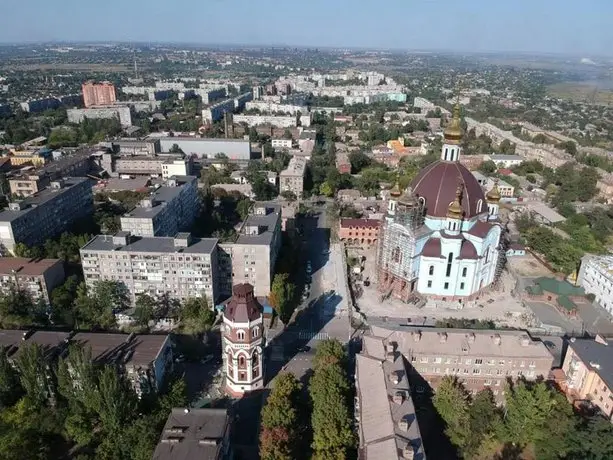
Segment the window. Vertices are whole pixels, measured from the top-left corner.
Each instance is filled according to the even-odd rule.
[[[434,273],[434,266],[432,265],[430,265],[429,270],[429,275],[433,275]]]
[[[258,327],[254,327],[252,333],[253,337],[258,337],[259,333],[259,329]]]
[[[475,359],[475,364],[477,365],[481,365],[483,362],[483,360],[479,358]]]
[[[464,267],[462,271],[462,277],[466,277],[467,275],[467,267]]]
[[[474,368],[472,372],[473,374],[474,375],[479,375],[481,373],[481,369],[477,368],[475,368],[475,370]]]
[[[500,366],[505,365],[505,361],[504,360],[500,360],[499,363]]]
[[[465,283],[461,282],[463,283],[460,283],[460,289],[463,290],[465,286]]]
[[[490,379],[486,379],[488,380],[485,380],[484,385],[487,386],[491,385],[491,383],[492,383]]]
[[[450,276],[452,264],[453,254],[451,251],[448,256],[447,262],[446,277],[448,277]]]
[[[466,359],[465,362],[466,365],[471,365],[472,363],[472,359]]]
[[[244,367],[245,365],[245,357],[242,355],[240,355],[238,361],[239,367]]]
[[[444,288],[446,291],[449,287],[449,283],[447,282],[445,283],[444,284]]]
[[[420,363],[428,363],[428,357],[421,357],[420,359]]]
[[[245,340],[245,331],[241,330],[238,330],[236,334],[238,340],[243,341]]]
[[[435,357],[433,362],[436,363],[440,363],[442,362],[442,358],[440,357]]]
[[[428,281],[427,283],[427,287],[430,288],[432,287],[432,281]]]

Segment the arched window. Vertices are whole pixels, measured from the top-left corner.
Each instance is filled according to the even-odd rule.
[[[488,248],[490,247],[486,248],[485,257],[485,263],[488,263],[489,262],[489,258],[490,248]]]
[[[246,360],[245,362],[245,357],[244,355],[240,355],[238,359],[238,364],[241,368],[245,366]]]
[[[430,265],[429,268],[429,275],[433,275],[434,273],[434,265]]]
[[[477,203],[477,212],[479,212],[479,213],[483,211],[483,202],[480,198]]]
[[[259,327],[255,326],[257,327],[254,327],[252,333],[253,337],[258,337],[259,335]]]
[[[449,277],[451,273],[452,262],[453,258],[453,254],[451,251],[448,256],[447,262],[446,277]]]
[[[454,149],[452,149],[454,148],[450,149],[450,154],[449,161],[453,161],[454,159]]]
[[[467,267],[464,267],[462,271],[462,277],[466,277],[467,275]]]
[[[238,330],[236,334],[238,340],[240,341],[244,341],[245,339],[245,331],[243,330]]]
[[[395,247],[392,252],[392,258],[393,262],[399,263],[401,260],[401,256],[400,249],[399,247]]]
[[[256,351],[253,355],[252,359],[252,363],[253,367],[254,367],[258,366],[259,362],[259,358],[257,353]]]
[[[446,148],[445,149],[444,156],[444,160],[448,160],[448,150],[450,149]]]

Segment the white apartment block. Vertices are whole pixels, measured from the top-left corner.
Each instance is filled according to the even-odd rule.
[[[577,281],[580,286],[588,293],[594,294],[597,302],[609,313],[613,315],[613,256],[609,255],[600,256],[592,255],[587,255],[583,257]]]
[[[187,176],[191,174],[191,162],[186,159],[177,159],[173,160],[168,160],[162,164],[162,179],[169,179],[174,176]]]
[[[295,115],[299,112],[303,114],[309,113],[308,107],[304,106],[287,104],[281,104],[273,102],[263,101],[253,101],[245,103],[245,110],[251,110],[256,109],[262,112],[274,113],[277,112],[283,112]]]
[[[271,144],[274,149],[282,149],[284,148],[291,149],[293,145],[293,140],[291,139],[290,139],[275,138],[271,139]]]
[[[489,160],[495,163],[498,168],[510,168],[514,166],[520,165],[525,159],[518,155],[493,154],[491,155],[485,155],[484,158],[485,161]]]
[[[420,97],[415,97],[414,100],[414,107],[419,108],[425,111],[432,110],[436,109],[435,108],[435,104],[424,98]]]
[[[234,115],[233,120],[235,124],[245,123],[249,126],[256,126],[266,124],[268,124],[274,127],[285,128],[298,126],[298,121],[302,127],[309,127],[311,124],[311,113],[302,113],[300,117],[294,116],[257,115]]]
[[[281,172],[279,178],[280,192],[289,191],[294,193],[296,197],[301,198],[304,190],[304,178],[306,170],[306,165],[307,163],[305,158],[293,156],[290,161],[287,168]]]
[[[67,109],[67,116],[68,122],[78,124],[82,123],[85,118],[92,119],[108,119],[117,118],[123,128],[132,126],[130,107],[126,105],[111,105],[113,106],[95,107],[80,109]]]
[[[193,176],[174,176],[167,181],[166,185],[158,188],[147,198],[141,201],[140,205],[136,207],[120,218],[122,230],[138,236],[173,236],[180,231],[187,231],[199,213],[200,207],[197,185],[197,178]]]
[[[99,235],[90,240],[80,251],[86,287],[91,290],[97,281],[110,280],[122,282],[128,290],[133,304],[139,295],[144,293],[158,298],[166,294],[175,299],[183,299],[206,296],[212,306],[219,296],[218,259],[218,240],[213,238],[203,239],[192,239],[188,233],[180,233],[173,237],[134,237],[128,232],[123,231],[114,236]]]

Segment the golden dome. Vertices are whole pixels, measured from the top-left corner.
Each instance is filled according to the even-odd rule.
[[[501,194],[498,185],[498,179],[496,179],[493,188],[489,191],[488,191],[486,195],[486,199],[488,202],[495,203],[499,202],[501,198]]]
[[[462,133],[460,111],[460,107],[459,103],[456,103],[453,109],[453,114],[452,118],[447,126],[444,130],[444,136],[446,143],[450,143],[455,144],[459,143],[462,137]]]
[[[454,201],[449,205],[447,213],[447,218],[461,219],[463,216],[463,210],[461,201],[462,199],[463,189],[462,185],[459,185],[456,192],[456,197]]]
[[[399,204],[406,206],[415,206],[417,202],[417,200],[415,196],[411,187],[407,187],[402,195],[398,201]]]
[[[392,189],[390,189],[390,194],[391,196],[396,198],[401,196],[402,192],[400,188],[399,179],[400,173],[399,175],[399,171],[397,174],[395,183]]]

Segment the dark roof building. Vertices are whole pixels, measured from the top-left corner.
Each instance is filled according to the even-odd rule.
[[[263,313],[263,309],[254,295],[253,286],[247,283],[239,284],[233,287],[233,294],[232,298],[225,308],[224,315],[230,322],[244,323],[250,322],[259,319]]]

